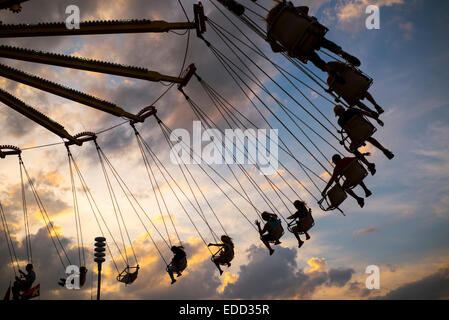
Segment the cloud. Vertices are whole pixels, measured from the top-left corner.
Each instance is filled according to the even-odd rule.
[[[363,233],[372,233],[378,230],[374,227],[370,227],[368,228],[360,229],[355,231],[354,233],[358,234]]]
[[[391,291],[384,296],[378,299],[393,300],[426,300],[449,299],[449,268],[445,266],[435,273],[416,281],[405,284],[396,289]]]
[[[71,204],[66,202],[59,196],[64,189],[63,187],[58,190],[54,188],[59,186],[59,184],[62,178],[59,174],[55,174],[54,172],[42,173],[38,175],[38,179],[31,179],[34,185],[46,211],[51,218],[57,215],[68,213],[72,209]],[[21,184],[9,184],[8,189],[3,192],[3,200],[2,202],[6,212],[10,212],[16,216],[21,216],[20,212],[23,210],[22,201],[22,188]],[[29,186],[28,182],[24,181],[25,187],[26,207],[30,215],[33,215],[40,219],[40,211]]]
[[[364,283],[357,281],[353,281],[348,283],[348,293],[350,294],[354,294],[358,297],[366,298],[367,297],[373,293],[373,290],[371,290],[367,289],[365,283]]]
[[[413,36],[414,26],[415,25],[411,22],[409,21],[407,22],[401,22],[399,23],[399,27],[403,32],[404,30],[404,39],[407,40],[411,40]]]
[[[356,272],[352,269],[330,269],[328,273],[329,278],[328,282],[328,286],[332,286],[341,287],[345,286],[351,278],[353,274]]]
[[[386,264],[386,267],[388,267],[390,271],[391,272],[393,273],[397,271],[398,267],[397,265],[393,264]]]
[[[399,5],[404,4],[404,0],[338,0],[334,6],[332,1],[331,4],[323,6],[321,22],[328,26],[335,25],[339,28],[351,33],[359,32],[365,28],[365,20],[368,16],[366,13],[366,8],[370,5],[375,5],[379,7],[380,11],[380,18],[382,24],[382,7],[390,7],[394,5]]]
[[[224,298],[241,299],[280,299],[303,298],[310,298],[312,294],[322,286],[331,287],[343,287],[351,278],[355,270],[348,268],[323,270],[324,260],[318,258],[309,260],[309,265],[320,266],[313,272],[309,272],[305,273],[304,270],[298,268],[296,261],[297,249],[281,248],[277,248],[273,256],[269,256],[266,249],[253,245],[247,250],[249,263],[240,267],[237,281],[228,284],[223,291]]]
[[[307,261],[307,264],[312,268],[307,272],[314,272],[318,271],[319,272],[323,271],[327,263],[325,259],[323,258],[318,258],[314,257]]]
[[[372,227],[365,228],[356,230],[354,232],[354,238],[357,238],[361,236],[362,235],[368,235],[372,233],[377,232],[378,230],[377,228],[372,226]]]
[[[446,138],[449,133],[449,126],[438,120],[430,123],[418,148],[412,150],[413,160],[411,164],[414,168],[420,168],[413,173],[413,181],[420,181],[420,190],[435,190],[430,194],[436,198],[428,205],[433,209],[434,213],[440,217],[449,217],[449,213],[447,205],[449,202],[448,194],[449,186],[446,181],[449,177],[449,144]]]
[[[379,0],[375,1],[365,0],[351,0],[347,1],[340,1],[336,8],[337,12],[337,16],[340,22],[349,22],[356,19],[360,18],[361,16],[365,17],[365,10],[367,6],[371,5],[375,5],[379,7],[386,6],[391,6],[395,4],[403,4],[405,0]]]
[[[399,28],[402,30],[410,32],[414,30],[414,26],[412,22],[406,22],[402,23],[399,23]]]

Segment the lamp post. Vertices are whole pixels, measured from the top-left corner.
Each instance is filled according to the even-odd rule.
[[[105,252],[104,254],[106,243],[105,244],[106,239],[103,237],[96,237],[95,240],[95,247],[94,252],[95,250],[94,257],[95,255],[94,261],[97,263],[98,267],[98,275],[97,296],[97,300],[100,300],[101,280],[101,266],[102,264],[105,260]]]

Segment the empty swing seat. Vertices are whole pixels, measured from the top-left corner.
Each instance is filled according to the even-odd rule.
[[[354,115],[343,127],[343,131],[346,133],[347,137],[344,137],[343,141],[349,138],[350,140],[349,151],[353,152],[363,145],[367,139],[371,137],[376,131],[376,129],[374,125],[363,117],[364,116]]]
[[[285,6],[280,12],[268,28],[268,37],[275,40],[280,43],[283,47],[287,49],[289,56],[296,57],[306,62],[311,54],[320,47],[320,43],[329,29],[322,25],[315,19],[306,15],[302,15],[297,12],[293,6]]]
[[[353,188],[361,183],[368,174],[367,170],[363,166],[357,159],[354,159],[343,171],[342,175],[344,176],[345,180],[344,185],[349,188]]]
[[[357,69],[349,65],[348,65],[341,74],[342,77],[346,82],[343,84],[335,80],[330,83],[330,89],[334,91],[338,96],[342,98],[347,102],[350,107],[354,106],[358,101],[363,99],[366,93],[370,87],[372,83],[372,79],[367,76]]]

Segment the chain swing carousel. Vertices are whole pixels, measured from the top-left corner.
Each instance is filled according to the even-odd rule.
[[[13,81],[56,95],[126,120],[135,135],[147,176],[148,183],[164,227],[155,222],[100,146],[97,132],[84,132],[72,135],[61,125],[0,87],[0,102],[62,138],[67,152],[72,194],[79,263],[82,269],[81,284],[85,283],[87,271],[78,191],[80,186],[101,235],[110,238],[107,248],[117,273],[117,281],[129,285],[136,281],[140,267],[129,229],[130,214],[124,212],[119,199],[125,199],[166,265],[173,284],[175,271],[179,277],[187,266],[187,258],[169,202],[175,201],[211,255],[211,259],[222,275],[221,266],[229,266],[234,256],[234,245],[217,210],[206,193],[202,190],[200,180],[207,179],[223,197],[229,206],[252,227],[273,255],[272,245],[279,245],[284,234],[283,221],[302,245],[299,235],[306,234],[316,224],[305,201],[315,201],[323,211],[338,210],[344,214],[340,207],[355,186],[362,185],[369,172],[363,165],[371,165],[359,150],[377,130],[362,113],[355,113],[339,131],[323,110],[303,92],[310,90],[326,103],[332,105],[336,102],[350,110],[357,109],[373,81],[350,62],[355,61],[340,48],[339,57],[322,49],[321,53],[343,65],[343,71],[336,73],[326,69],[332,80],[324,81],[307,64],[321,44],[327,31],[314,17],[284,1],[270,10],[257,1],[247,1],[248,5],[232,0],[209,0],[210,4],[226,23],[226,27],[206,15],[202,2],[193,5],[193,22],[189,18],[181,2],[180,7],[186,15],[186,22],[169,22],[157,20],[125,20],[80,22],[80,29],[67,29],[64,23],[0,24],[0,38],[10,38],[163,32],[186,29],[187,45],[181,73],[177,77],[144,68],[0,44],[0,57],[10,59],[169,84],[164,94],[176,86],[195,118],[201,121],[205,129],[215,128],[223,134],[225,128],[257,129],[256,121],[263,121],[268,128],[279,127],[283,132],[279,139],[279,170],[272,175],[257,179],[248,167],[243,165],[226,165],[224,172],[209,164],[198,165],[201,178],[187,164],[179,164],[177,173],[167,167],[160,157],[141,135],[138,127],[152,121],[159,127],[168,149],[174,146],[170,139],[173,129],[161,120],[154,105],[144,107],[138,114],[132,114],[116,104],[0,63],[0,76]],[[194,63],[185,68],[191,30],[196,31],[196,35],[217,60],[217,68],[224,72],[256,111],[257,119],[251,119],[203,78]],[[87,143],[93,143],[115,217],[114,224],[120,234],[112,232],[112,221],[106,220],[71,151],[73,147],[80,147]],[[64,271],[71,262],[22,160],[22,149],[3,144],[0,148],[0,158],[18,155],[21,181],[28,264],[33,264],[23,176],[24,172]],[[11,258],[11,264],[18,283],[15,299],[29,299],[36,296],[36,289],[24,274],[19,278],[19,265],[3,207],[1,205],[3,227]],[[220,121],[213,119],[188,91],[190,81],[195,81],[220,117]],[[346,151],[355,155],[337,174],[329,160],[329,150],[342,157]],[[283,63],[269,57],[266,50],[257,44],[256,38],[262,38],[280,53]],[[0,1],[0,9],[9,9],[14,13],[20,12],[22,1]],[[255,61],[254,56],[263,60],[282,77],[281,82]],[[243,154],[251,147],[242,141],[229,142]],[[331,176],[334,183],[327,193],[322,191],[327,182],[323,177],[323,172]],[[276,14],[266,27],[264,18],[275,10]],[[295,199],[297,213],[290,216],[291,204]],[[255,226],[253,218],[264,220],[266,224],[262,229],[257,219]],[[217,253],[210,250],[213,245],[219,246]],[[285,33],[291,27],[298,33]],[[168,192],[161,189],[162,183],[168,187]],[[193,154],[192,146],[183,146]],[[171,261],[166,255],[175,254]],[[299,155],[308,155],[305,161]],[[275,112],[270,104],[277,106]]]

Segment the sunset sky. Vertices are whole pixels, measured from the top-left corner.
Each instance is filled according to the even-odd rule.
[[[326,36],[362,61],[361,70],[374,79],[370,92],[385,110],[381,117],[386,125],[377,129],[375,137],[396,155],[391,162],[377,149],[367,147],[378,172],[364,181],[373,192],[362,210],[351,197],[342,206],[346,217],[337,212],[323,212],[309,193],[284,170],[280,171],[312,209],[316,224],[310,232],[312,238],[298,250],[295,237],[287,231],[273,256],[269,256],[253,227],[197,165],[189,166],[227,233],[234,239],[236,255],[231,267],[220,277],[201,238],[196,231],[196,226],[206,242],[214,242],[210,230],[179,191],[178,195],[194,221],[194,227],[161,175],[157,177],[188,257],[188,267],[176,284],[171,285],[162,260],[145,229],[150,231],[166,260],[172,259],[168,247],[147,219],[142,224],[114,181],[114,186],[141,270],[135,283],[127,287],[115,280],[117,273],[108,253],[104,269],[102,297],[106,299],[405,299],[410,298],[449,299],[449,94],[447,82],[449,2],[442,0],[307,0],[292,3],[310,6],[310,13],[330,29]],[[178,32],[159,33],[2,39],[1,44],[144,67],[171,76],[181,74],[188,35]],[[145,19],[179,22],[187,20],[178,0],[33,0],[24,3],[21,14],[0,10],[0,20],[5,24],[66,21],[66,6],[73,4],[79,6],[82,20]],[[63,144],[23,151],[22,157],[72,263],[79,264],[76,231],[67,154]],[[77,179],[83,237],[89,274],[84,290],[70,291],[56,284],[65,273],[29,188],[27,192],[34,263],[42,299],[90,299],[95,292],[96,266],[93,261],[93,238],[101,234]],[[164,84],[1,58],[0,63],[5,64],[115,103],[134,114],[154,102],[168,87]],[[166,240],[164,222],[169,223],[168,216],[161,218],[132,128],[125,124],[98,135],[98,143]],[[0,87],[57,121],[71,134],[87,131],[100,132],[125,120],[1,77]],[[303,96],[290,85],[268,61],[251,51],[244,49],[254,63],[247,64],[275,97],[293,111],[336,148],[344,152],[338,141],[295,104],[291,95],[315,115],[320,116],[311,105],[310,100],[336,125],[332,104],[299,83]],[[200,76],[240,111],[261,128],[267,128],[259,114],[203,41],[191,31],[185,66],[195,62]],[[0,200],[5,210],[18,257],[24,270],[26,259],[19,165],[16,156],[0,159]],[[71,150],[101,211],[121,249],[123,244],[95,147],[90,141],[81,147],[73,146]],[[58,137],[0,103],[0,145],[14,145],[24,149],[61,142]],[[192,122],[197,119],[182,94],[174,87],[155,104],[160,118],[168,127],[192,130]],[[167,167],[187,195],[188,186],[178,167],[170,163],[169,148],[155,119],[136,126],[145,140]],[[289,212],[254,166],[245,166],[262,190],[285,217],[294,212],[293,202],[297,197],[276,174],[272,180],[289,198]],[[326,180],[330,176],[287,132],[275,117],[264,111],[271,125],[288,144],[298,159]],[[270,46],[233,16],[232,21],[274,61],[312,87],[320,89],[299,70],[271,51]],[[228,180],[228,185],[215,176],[215,180],[252,223],[257,217],[256,212],[231,186],[238,187],[227,166],[216,165],[216,169]],[[223,129],[230,128],[194,78],[184,91]],[[250,87],[321,161],[325,160],[290,121],[271,97],[251,82]],[[249,43],[214,5],[223,10],[217,1],[203,0],[204,12],[214,22],[228,30],[244,42]],[[0,245],[0,294],[4,292],[14,277],[2,229]],[[380,30],[367,30],[365,9],[370,3],[380,7]],[[280,159],[319,198],[319,193],[294,161],[281,152]],[[370,265],[380,266],[380,290],[367,290],[365,268]],[[240,172],[240,181],[259,211],[270,210],[257,192]],[[239,65],[238,61],[209,26],[204,37]],[[201,205],[214,232],[220,235],[223,231],[202,199]],[[313,134],[312,140],[329,161],[335,151]],[[110,238],[106,235],[120,270],[126,267]],[[193,0],[181,0],[191,20]],[[260,71],[258,65],[284,88],[285,93]],[[265,16],[250,0],[238,1]],[[306,66],[325,80],[324,75],[309,62]],[[251,91],[246,90],[257,107],[263,107]],[[257,1],[266,8],[272,7],[273,0]],[[130,260],[134,265],[129,242],[124,238]],[[170,240],[175,244],[177,238],[169,225]],[[263,19],[249,15],[261,26]],[[318,188],[326,186],[318,179]]]

